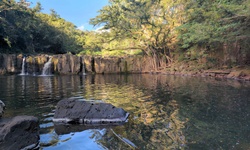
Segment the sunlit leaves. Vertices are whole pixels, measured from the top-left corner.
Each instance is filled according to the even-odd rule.
[[[176,34],[174,30],[176,26],[178,26],[182,20],[178,10],[183,9],[179,3],[173,1],[139,0],[135,1],[123,0],[117,0],[115,1],[110,1],[110,5],[105,7],[101,10],[99,15],[91,20],[91,24],[97,25],[104,24],[104,29],[110,29],[113,37],[118,40],[125,39],[131,39],[137,43],[136,47],[140,47],[146,54],[151,55],[160,54],[169,55],[169,49],[173,49],[173,43],[176,42]]]

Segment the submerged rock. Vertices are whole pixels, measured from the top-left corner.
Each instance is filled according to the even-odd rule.
[[[89,124],[117,124],[124,123],[127,119],[129,115],[129,113],[125,111],[121,108],[117,108],[114,106],[110,104],[104,103],[96,103],[85,101],[74,99],[64,99],[58,102],[53,121],[56,122],[72,123]]]
[[[68,134],[74,132],[81,132],[85,130],[93,129],[97,129],[101,130],[105,128],[105,129],[110,128],[115,126],[117,125],[112,126],[114,125],[102,125],[96,124],[98,125],[88,124],[68,124],[56,123],[55,122],[54,127],[56,134],[61,135]]]
[[[0,119],[4,113],[5,105],[0,99]]]
[[[38,120],[36,117],[28,116],[16,116],[16,117],[9,119],[1,119],[0,122],[0,149],[3,150],[11,150],[30,149],[34,149],[38,147],[40,138],[39,133],[39,125]]]

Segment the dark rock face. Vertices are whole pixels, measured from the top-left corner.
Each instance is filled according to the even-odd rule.
[[[30,116],[19,116],[9,119],[1,119],[0,122],[0,149],[3,150],[12,150],[29,149],[33,149],[39,146],[39,139],[40,141],[39,132],[39,126],[38,119],[34,117]]]
[[[111,58],[105,58],[99,57],[95,57],[95,61],[94,66],[96,74],[97,73],[124,73],[125,71],[125,62],[121,60],[124,60],[122,59],[117,57]]]
[[[128,113],[121,108],[117,108],[114,106],[110,104],[104,103],[95,103],[73,99],[64,99],[58,102],[53,121],[56,122],[74,123],[89,124],[117,124],[124,123],[127,119],[129,115],[129,113]]]
[[[58,55],[44,55],[26,56],[26,72],[30,74],[41,74],[45,63],[48,62],[49,58],[52,57],[52,63],[51,72],[57,74],[78,74],[88,72],[101,74],[120,73],[144,73],[153,72],[155,68],[151,57],[144,56],[128,57],[102,57],[82,56],[78,56],[70,54],[62,54]],[[21,73],[22,67],[22,61],[23,55],[0,54],[0,74]],[[156,63],[162,65],[159,67],[163,67],[167,62],[163,60],[157,60],[160,62]]]
[[[83,56],[82,59],[82,64],[85,64],[85,68],[87,72],[95,72],[95,70],[94,65],[95,61],[94,57],[90,56]]]
[[[126,57],[122,58],[118,57],[105,57],[107,58],[99,57],[94,57],[94,69],[96,73],[105,73],[103,74],[110,73],[147,73],[154,72],[156,68],[155,69],[155,65],[151,62],[155,62],[154,61],[151,57],[143,56],[136,56],[134,57]],[[158,67],[162,67],[166,65],[168,63],[162,59],[159,60],[159,62],[165,62],[160,64],[163,65]]]
[[[11,73],[15,73],[17,72],[16,67],[17,69],[16,63],[17,65],[17,61],[16,57],[17,58],[15,54],[0,54],[0,74]]]
[[[42,72],[44,65],[49,59],[49,56],[45,55],[38,55],[36,56],[29,56],[26,58],[27,68],[26,72],[30,73],[28,74],[34,74],[32,73],[38,74]]]
[[[53,56],[54,60],[53,60],[55,68],[54,67],[55,72],[59,73],[60,74],[78,74],[80,72],[81,66],[81,58],[77,56],[68,54],[63,54],[65,55],[57,55]]]
[[[5,105],[0,99],[0,118],[3,116],[5,107]]]

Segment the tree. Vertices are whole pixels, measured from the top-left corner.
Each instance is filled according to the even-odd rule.
[[[245,0],[211,0],[203,1],[199,0],[197,1],[191,1],[186,5],[185,9],[187,21],[182,24],[179,28],[180,43],[183,48],[189,48],[195,45],[202,45],[206,47],[215,47],[221,44],[221,43],[230,42],[234,41],[236,36],[242,35],[245,29],[241,30],[242,28],[242,24],[247,16],[238,14],[245,11],[248,8],[243,4]]]
[[[250,61],[249,57],[250,55],[249,46],[250,38],[250,29],[249,27],[250,23],[249,6],[250,0],[207,0],[205,1],[199,0],[193,1],[186,2],[185,8],[184,10],[186,13],[185,17],[186,19],[181,26],[177,28],[179,33],[179,37],[178,46],[185,51],[189,51],[192,49],[198,49],[206,54],[214,52],[218,54],[221,53],[220,59],[224,59],[223,64],[229,64],[233,63],[240,64],[244,64]]]
[[[50,15],[41,13],[42,6],[39,2],[35,7],[29,8],[30,3],[24,0],[17,2],[13,0],[4,0],[0,2],[0,40],[1,47],[0,48],[0,52],[4,52],[17,53],[15,52],[32,53],[40,52],[47,53],[63,53],[70,52],[77,53],[83,50],[84,38],[83,39],[84,33],[77,29],[75,25],[63,19],[52,9]]]
[[[174,44],[176,40],[176,36],[175,27],[180,25],[181,21],[182,21],[180,11],[183,8],[179,1],[165,0],[110,0],[110,5],[106,6],[100,10],[100,14],[94,18],[89,22],[95,25],[100,25],[104,24],[104,29],[110,29],[110,36],[113,38],[109,42],[113,40],[133,39],[136,43],[135,48],[143,49],[144,53],[155,58],[155,68],[157,69],[160,64],[157,60],[161,57],[166,57],[170,63],[171,61],[171,53],[175,48]]]
[[[40,2],[37,2],[36,6],[31,9],[36,13],[37,13],[41,12],[42,8],[42,7]]]

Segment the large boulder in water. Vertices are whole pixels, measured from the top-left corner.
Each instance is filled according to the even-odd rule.
[[[0,118],[1,118],[4,112],[5,106],[5,105],[0,99]]]
[[[3,150],[12,150],[29,149],[33,149],[38,147],[40,138],[39,133],[39,125],[38,120],[36,117],[28,116],[16,116],[16,117],[9,119],[1,119],[0,122],[0,149]]]
[[[92,102],[74,99],[64,99],[58,102],[53,121],[56,122],[74,123],[89,124],[113,124],[111,125],[124,123],[127,119],[129,115],[129,113],[125,111],[121,108],[117,108],[114,106],[110,104],[101,102],[96,103]]]

